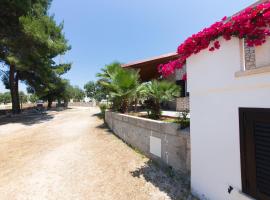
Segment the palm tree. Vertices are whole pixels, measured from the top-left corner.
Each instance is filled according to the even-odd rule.
[[[180,87],[175,84],[171,82],[167,81],[160,81],[154,80],[150,82],[145,84],[144,89],[144,93],[147,94],[147,98],[148,97],[146,101],[147,107],[150,113],[149,116],[150,117],[154,119],[160,119],[161,115],[161,108],[160,106],[161,102],[173,100],[171,99],[178,97],[180,94]]]
[[[101,85],[109,90],[110,96],[112,98],[113,104],[114,109],[115,109],[125,114],[128,110],[129,105],[133,98],[139,85],[139,72],[134,70],[128,69],[123,69],[119,63],[114,63],[111,65],[106,66],[104,70],[103,68],[103,73],[96,75],[101,78],[99,81]]]
[[[138,105],[140,100],[142,100],[143,101],[147,96],[145,88],[145,84],[143,83],[139,85],[138,85],[136,89],[133,94],[132,99],[133,104],[134,102],[134,111],[137,112]]]
[[[118,72],[116,71],[122,70],[121,63],[117,62],[114,62],[110,64],[105,66],[102,70],[101,68],[102,73],[99,73],[96,75],[99,79],[100,77],[100,80],[109,82],[110,81],[112,76],[114,76],[112,75]]]

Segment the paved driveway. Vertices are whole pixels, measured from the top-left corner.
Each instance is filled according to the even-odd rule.
[[[99,110],[93,108],[74,108],[59,112],[53,111],[43,115],[29,115],[8,119],[0,119],[0,200],[134,200],[142,200],[185,199],[186,190],[181,181],[175,178],[171,178],[164,172],[160,170],[146,158],[134,151],[104,128],[102,121],[95,116]]]

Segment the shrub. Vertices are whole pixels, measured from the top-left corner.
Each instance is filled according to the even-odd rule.
[[[165,80],[161,81],[154,80],[144,85],[144,93],[146,94],[147,100],[145,101],[148,112],[149,117],[153,119],[160,119],[161,115],[161,110],[160,103],[171,100],[179,96],[181,88],[175,84],[171,82]]]
[[[189,110],[186,110],[182,112],[180,118],[179,116],[180,119],[179,120],[181,125],[181,129],[184,129],[190,127],[190,119],[187,117],[189,113]]]
[[[105,112],[108,108],[107,104],[102,103],[102,104],[99,105],[100,111],[101,111],[101,115],[102,119],[105,119]]]
[[[106,66],[102,71],[104,72],[97,75],[100,78],[99,83],[108,91],[109,91],[110,96],[112,104],[113,102],[112,108],[122,113],[124,113],[128,112],[128,109],[131,103],[136,95],[138,91],[137,90],[139,86],[139,71],[135,70],[127,69],[123,69],[119,63],[113,63],[113,64]]]

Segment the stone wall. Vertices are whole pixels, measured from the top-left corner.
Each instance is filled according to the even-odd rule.
[[[182,98],[177,98],[176,105],[176,110],[178,111],[182,111],[189,110],[189,106],[190,102],[189,101],[189,97],[180,97]]]
[[[248,70],[256,68],[256,62],[255,47],[249,47],[245,41],[244,43],[244,53],[245,65],[245,69]]]
[[[153,120],[125,115],[107,111],[105,115],[105,120],[111,130],[118,136],[126,142],[132,146],[137,148],[143,152],[148,156],[153,159],[169,166],[182,173],[189,174],[190,172],[190,137],[189,130],[179,130],[179,125],[171,123],[167,123]]]
[[[262,45],[254,47],[249,47],[245,41],[244,44],[244,69],[246,70],[250,70],[263,67],[269,67],[270,63],[269,53],[270,43],[270,37],[267,37],[266,42]]]

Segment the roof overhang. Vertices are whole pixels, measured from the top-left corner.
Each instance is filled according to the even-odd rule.
[[[179,55],[176,53],[168,53],[170,54],[166,54],[156,57],[155,57],[148,59],[137,61],[127,64],[122,65],[123,68],[129,68],[136,69],[140,71],[140,75],[141,81],[145,82],[148,81],[159,78],[160,77],[160,73],[158,71],[158,66],[161,64],[165,64],[178,58],[179,58]]]

